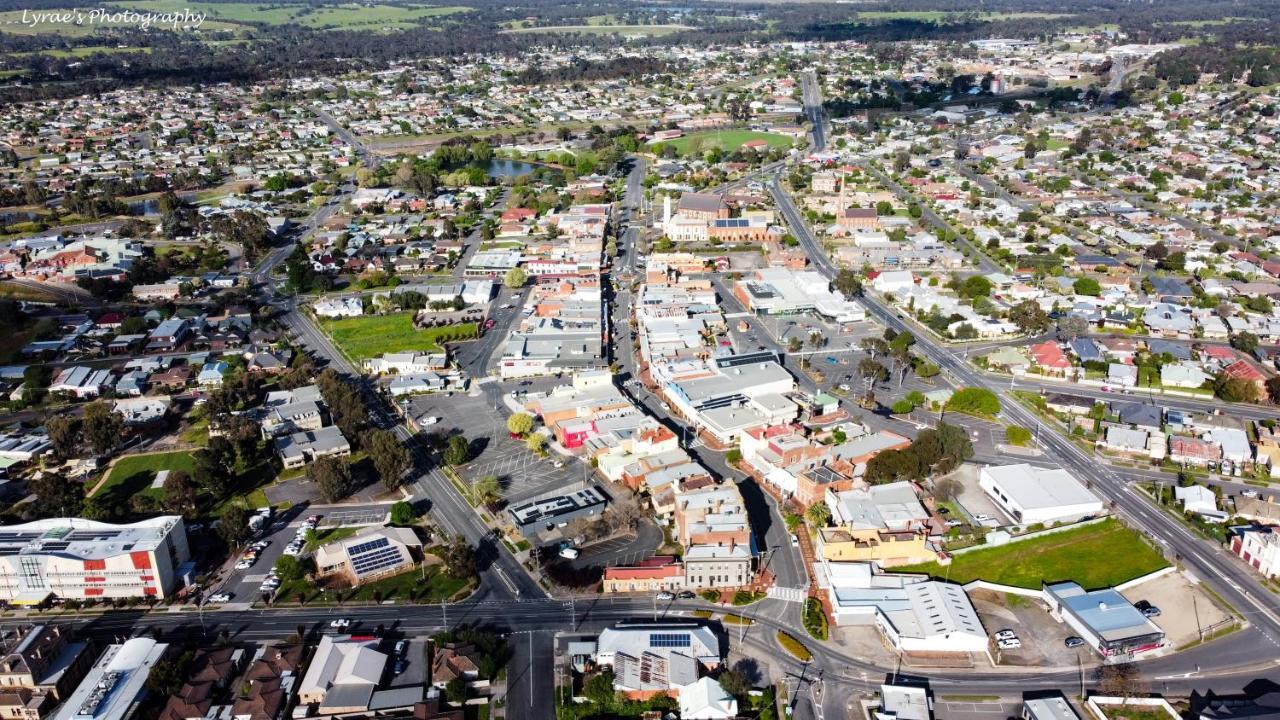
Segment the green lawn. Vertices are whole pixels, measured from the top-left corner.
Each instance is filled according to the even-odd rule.
[[[358,362],[392,352],[411,351],[437,351],[441,349],[441,341],[474,337],[479,332],[475,323],[466,323],[443,328],[417,329],[412,322],[413,314],[405,312],[385,315],[330,319],[320,319],[320,325],[339,347],[354,361]]]
[[[191,450],[175,451],[176,452],[124,456],[115,463],[104,480],[91,497],[106,500],[117,499],[127,503],[130,498],[140,493],[160,497],[160,490],[150,489],[150,485],[160,470],[180,470],[190,474],[195,466]]]
[[[933,563],[895,568],[897,572],[924,573],[961,584],[978,579],[1018,587],[1040,589],[1042,582],[1075,581],[1087,589],[1111,587],[1167,566],[1167,562],[1139,533],[1112,519],[1103,522],[1032,539],[955,555],[949,568]]]
[[[690,152],[691,147],[699,153],[716,147],[728,152],[739,149],[744,143],[754,140],[765,140],[771,148],[788,148],[795,142],[791,137],[780,134],[738,129],[717,131],[707,131],[692,133],[676,139],[654,143],[674,147],[678,154],[683,155]]]
[[[359,528],[349,527],[338,527],[329,529],[317,531],[316,543],[307,543],[304,549],[305,552],[312,552],[322,545],[339,541],[355,535]]]
[[[439,566],[427,567],[424,581],[422,569],[416,568],[412,571],[365,584],[354,590],[342,591],[342,602],[373,602],[376,596],[379,601],[394,600],[399,602],[432,603],[455,600],[472,586],[472,579],[454,579],[447,576]],[[325,601],[332,603],[336,601],[335,591],[324,593],[312,582],[305,579],[284,584],[277,595],[277,603],[296,603],[298,594],[303,593],[307,603]]]

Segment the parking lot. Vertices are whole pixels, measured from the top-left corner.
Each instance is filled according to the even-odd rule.
[[[230,593],[231,597],[229,602],[237,604],[254,602],[261,599],[261,584],[276,562],[283,554],[284,548],[295,536],[297,530],[309,513],[303,508],[297,508],[276,516],[266,532],[262,537],[268,544],[259,554],[258,558],[250,568],[241,570],[233,569],[228,577],[214,592]]]
[[[460,433],[471,442],[474,457],[458,471],[466,482],[489,475],[497,476],[503,488],[503,496],[510,502],[523,501],[581,481],[586,477],[586,466],[575,458],[562,456],[552,451],[547,458],[540,458],[528,450],[523,441],[510,438],[506,429],[507,410],[495,394],[456,394],[452,397],[420,396],[411,399],[411,413],[414,417],[429,416],[440,417],[439,422],[426,429],[430,432],[448,435]],[[558,461],[563,467],[555,467]]]
[[[1161,615],[1151,618],[1166,634],[1167,643],[1174,648],[1199,640],[1202,632],[1208,633],[1221,627],[1231,619],[1197,583],[1193,583],[1182,573],[1172,572],[1123,590],[1122,595],[1128,600],[1136,604],[1145,601],[1159,608]]]
[[[998,521],[1001,526],[1015,524],[1013,520],[979,487],[978,474],[979,466],[972,463],[964,463],[950,477],[958,480],[962,490],[955,500],[964,514],[971,520],[984,515]]]
[[[1086,646],[1067,648],[1065,640],[1075,634],[1068,625],[1056,621],[1039,601],[1021,596],[985,591],[974,591],[970,596],[985,629],[992,635],[1002,630],[1012,630],[1021,642],[1021,648],[998,650],[997,663],[1003,665],[1058,667],[1076,666],[1081,658],[1087,663],[1095,660],[1093,650]]]

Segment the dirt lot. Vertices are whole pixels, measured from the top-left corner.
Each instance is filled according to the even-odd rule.
[[[1123,597],[1136,604],[1144,600],[1160,608],[1161,615],[1151,619],[1166,633],[1167,641],[1172,648],[1177,648],[1199,639],[1202,628],[1207,633],[1229,620],[1231,616],[1217,605],[1198,583],[1194,583],[1180,572],[1173,572],[1132,587],[1122,592]]]
[[[885,641],[877,628],[872,625],[864,626],[854,626],[832,627],[832,641],[838,645],[844,653],[883,666],[891,666],[896,660],[898,656],[886,647]]]
[[[1022,647],[1016,650],[1002,650],[998,659],[1001,665],[1052,667],[1068,667],[1077,665],[1077,651],[1086,664],[1094,660],[1093,653],[1086,647],[1073,649],[1065,647],[1065,639],[1073,634],[1067,625],[1056,622],[1041,602],[1021,596],[987,591],[974,591],[970,596],[986,631],[992,635],[1001,630],[1011,629],[1021,641]]]

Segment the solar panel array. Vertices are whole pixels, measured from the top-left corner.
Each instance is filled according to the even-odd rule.
[[[397,566],[402,562],[402,555],[399,547],[391,545],[386,538],[379,538],[366,542],[360,543],[350,547],[347,552],[356,575],[361,576]]]
[[[649,646],[655,648],[686,648],[691,647],[691,636],[686,633],[654,633],[649,635]]]

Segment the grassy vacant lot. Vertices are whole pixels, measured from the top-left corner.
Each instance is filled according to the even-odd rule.
[[[141,493],[160,497],[160,491],[151,489],[150,485],[160,470],[193,472],[194,462],[191,450],[123,456],[115,463],[91,497],[107,500],[114,496],[126,503],[133,496]]]
[[[321,319],[321,326],[348,357],[357,362],[392,352],[411,351],[438,351],[441,347],[440,342],[476,336],[478,329],[475,323],[465,323],[442,328],[418,329],[412,324],[413,314],[408,312],[376,316],[362,316],[349,318]]]
[[[896,568],[895,571],[923,573],[962,584],[977,579],[1019,587],[1039,589],[1042,583],[1072,580],[1089,590],[1110,587],[1165,567],[1169,563],[1138,533],[1114,519],[1032,539],[955,555],[949,568],[933,563]]]
[[[696,152],[702,152],[717,147],[725,151],[731,152],[741,147],[744,143],[754,140],[765,140],[770,148],[789,147],[794,143],[793,138],[780,134],[738,129],[740,130],[707,131],[689,134],[673,140],[665,141],[659,144],[673,146],[678,154],[683,155],[692,149]]]

